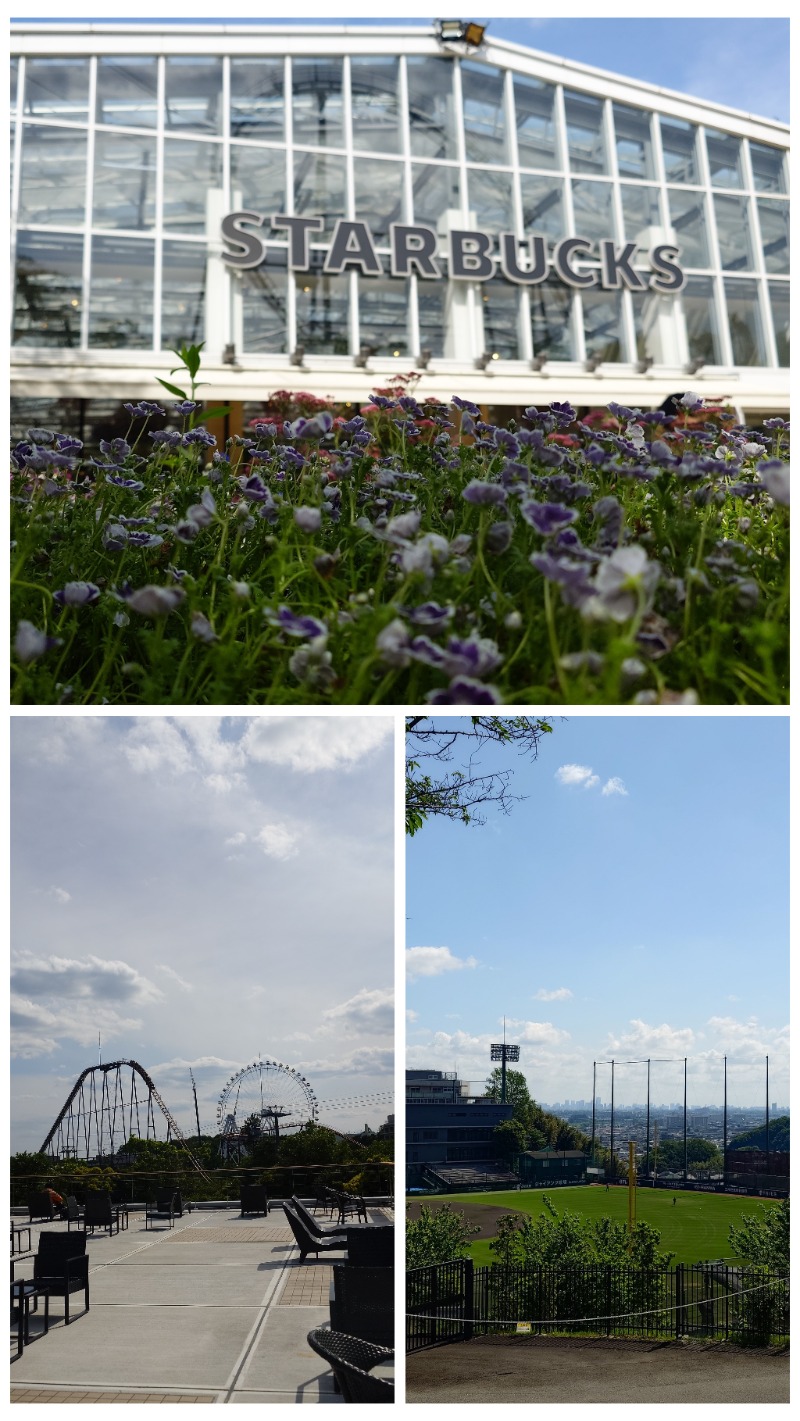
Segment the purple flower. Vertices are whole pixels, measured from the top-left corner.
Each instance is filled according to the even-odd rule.
[[[196,638],[206,643],[213,643],[219,639],[207,617],[201,611],[194,611],[192,614],[190,627],[192,635]]]
[[[164,429],[149,432],[148,436],[154,443],[164,445],[170,448],[174,448],[180,445],[182,436],[179,431]]]
[[[462,399],[457,396],[452,396],[451,403],[461,411],[465,411],[476,418],[480,418],[480,410],[479,406],[470,401]]]
[[[137,403],[124,403],[123,408],[135,417],[149,417],[155,414],[159,414],[163,415],[167,412],[163,408],[154,402],[141,401]]]
[[[464,676],[453,678],[448,688],[429,692],[426,696],[426,701],[431,704],[456,704],[460,705],[501,704],[501,696],[495,687]]]
[[[167,615],[178,607],[186,595],[183,589],[179,586],[167,587],[161,587],[154,585],[147,585],[129,594],[125,600],[131,608],[142,615],[151,616]]]
[[[131,446],[123,438],[115,438],[109,442],[105,440],[100,440],[100,451],[105,454],[110,454],[116,459],[123,459],[131,453]]]
[[[453,617],[455,609],[451,606],[445,606],[429,601],[411,609],[405,609],[405,613],[416,626],[423,626],[435,630],[443,628]]]
[[[513,533],[513,523],[506,521],[495,521],[488,527],[485,537],[485,546],[487,551],[496,555],[503,554],[511,544]]]
[[[26,438],[34,444],[43,445],[52,443],[56,436],[55,432],[45,429],[33,427],[26,430]]]
[[[547,580],[557,582],[562,587],[562,598],[567,605],[578,607],[592,594],[593,587],[585,565],[565,557],[557,558],[548,553],[531,555],[530,562]]]
[[[164,540],[161,535],[143,530],[131,532],[127,534],[127,541],[130,546],[143,549],[158,547],[162,545]]]
[[[422,514],[417,510],[413,510],[407,513],[396,516],[389,520],[386,526],[385,535],[390,541],[405,540],[414,537],[419,529]]]
[[[301,417],[284,427],[286,432],[292,439],[320,439],[329,433],[333,425],[333,415],[328,411],[322,411],[310,419]]]
[[[300,506],[294,509],[294,522],[302,532],[310,534],[318,532],[321,526],[322,516],[321,511],[318,507]]]
[[[63,644],[62,639],[49,636],[43,632],[39,631],[30,621],[20,620],[17,624],[14,647],[17,657],[22,664],[26,665],[35,660],[48,651]]]
[[[531,500],[526,503],[520,505],[520,511],[524,519],[542,536],[550,536],[576,519],[578,515],[576,511],[561,504],[553,503],[541,503]]]
[[[507,430],[502,428],[495,429],[494,442],[498,449],[504,449],[508,456],[513,459],[519,455],[520,449],[520,443],[518,439],[514,434]]]
[[[405,668],[410,664],[411,656],[409,648],[409,632],[403,621],[396,617],[381,631],[376,639],[376,649],[382,661],[388,665],[401,669]]]
[[[556,402],[552,402],[549,407],[559,426],[566,426],[572,423],[576,420],[576,410],[567,402],[560,403]]]
[[[190,414],[196,409],[200,407],[198,402],[186,399],[172,403],[172,407],[175,412],[181,415],[186,415]]]
[[[91,605],[97,602],[100,596],[100,589],[93,583],[82,581],[73,581],[65,584],[64,588],[54,592],[53,596],[55,601],[62,606],[78,606]]]
[[[106,474],[106,482],[118,487],[120,487],[132,492],[136,492],[141,491],[144,487],[144,482],[137,480],[124,478],[117,475]]]
[[[770,460],[758,464],[758,470],[763,483],[775,503],[789,505],[790,500],[789,479],[789,466],[784,464],[779,460]]]
[[[272,624],[278,627],[288,635],[303,638],[327,637],[328,629],[325,623],[309,616],[297,615],[285,606],[281,606],[276,614],[271,608],[264,608],[264,616]]]
[[[506,504],[506,492],[502,486],[474,478],[462,491],[462,498],[469,503],[482,506],[494,506]]]
[[[448,675],[470,675],[482,677],[494,671],[502,662],[503,658],[493,640],[486,638],[457,639],[452,637],[447,643],[446,670]]]
[[[584,615],[599,620],[611,620],[621,623],[633,617],[641,607],[648,609],[660,575],[660,564],[648,560],[646,552],[641,546],[633,545],[618,550],[600,563],[595,576],[592,595],[582,609]]]
[[[201,426],[196,428],[188,431],[182,437],[181,443],[185,448],[194,445],[202,445],[208,447],[216,447],[216,438]]]

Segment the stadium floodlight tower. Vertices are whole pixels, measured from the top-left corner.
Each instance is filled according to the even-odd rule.
[[[520,1058],[520,1046],[504,1043],[491,1043],[491,1061],[501,1061],[501,1103],[506,1104],[507,1088],[506,1070],[507,1062],[518,1062]]]

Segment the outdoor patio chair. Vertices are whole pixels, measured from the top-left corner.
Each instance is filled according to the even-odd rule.
[[[346,1249],[348,1240],[342,1235],[323,1239],[311,1233],[300,1217],[290,1205],[284,1203],[283,1208],[301,1255],[301,1260],[304,1261],[309,1252],[317,1255],[321,1252],[336,1251],[340,1252]]]
[[[184,1206],[180,1190],[176,1190],[172,1191],[168,1190],[161,1192],[157,1192],[156,1197],[157,1201],[163,1200],[167,1203],[172,1200],[173,1213],[175,1217],[182,1217],[184,1210]]]
[[[338,1217],[338,1224],[343,1224],[348,1217],[355,1217],[365,1223],[369,1222],[366,1207],[363,1196],[351,1194],[345,1191],[337,1191]]]
[[[243,1217],[246,1213],[267,1215],[268,1209],[266,1186],[259,1184],[243,1183],[241,1187],[240,1200],[240,1213]]]
[[[66,1196],[64,1206],[62,1210],[62,1219],[66,1219],[70,1231],[73,1223],[79,1223],[83,1222],[84,1216],[84,1207],[78,1204],[75,1196]]]
[[[394,1339],[394,1269],[390,1267],[352,1267],[348,1264],[334,1264],[330,1301],[330,1322],[332,1330],[386,1347],[392,1347]]]
[[[326,1328],[319,1328],[309,1332],[307,1339],[309,1346],[329,1364],[344,1401],[351,1403],[394,1403],[394,1382],[389,1379],[370,1376],[370,1370],[381,1364],[393,1363],[394,1350]]]
[[[106,1229],[110,1236],[119,1232],[120,1226],[119,1210],[112,1203],[109,1194],[99,1193],[87,1193],[83,1217],[84,1227],[93,1232],[95,1228]]]
[[[175,1215],[174,1202],[174,1194],[169,1191],[156,1194],[156,1200],[147,1203],[145,1214],[145,1227],[147,1232],[153,1220],[167,1219],[169,1229],[173,1228]]]
[[[29,1224],[37,1219],[49,1222],[57,1218],[57,1211],[50,1196],[47,1192],[43,1191],[29,1196],[27,1206],[29,1214]]]
[[[89,1259],[86,1249],[87,1236],[85,1231],[63,1232],[43,1231],[39,1236],[37,1253],[33,1257],[34,1268],[33,1277],[34,1286],[38,1289],[46,1288],[49,1297],[63,1297],[65,1301],[65,1326],[70,1324],[70,1294],[83,1290],[85,1301],[85,1312],[89,1311]]]
[[[348,1248],[348,1265],[352,1267],[385,1268],[392,1269],[394,1262],[394,1226],[390,1224],[351,1226],[345,1229]]]
[[[310,1212],[296,1196],[292,1196],[291,1204],[312,1235],[323,1238],[342,1234],[339,1225],[332,1225],[322,1226],[319,1221]]]

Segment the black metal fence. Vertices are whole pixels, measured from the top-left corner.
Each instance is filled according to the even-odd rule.
[[[605,1265],[566,1267],[492,1265],[476,1268],[470,1258],[411,1270],[407,1274],[407,1352],[439,1344],[518,1328],[536,1335],[556,1334],[652,1338],[690,1337],[724,1339],[747,1345],[765,1345],[789,1340],[789,1279],[779,1274],[718,1264],[680,1265],[672,1269],[645,1270]]]

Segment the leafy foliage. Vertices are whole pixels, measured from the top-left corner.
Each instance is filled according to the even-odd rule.
[[[525,704],[782,703],[788,698],[788,431],[782,420],[767,421],[762,432],[727,426],[722,412],[665,414],[611,407],[603,424],[578,421],[569,404],[527,409],[521,427],[488,425],[469,401],[417,401],[406,382],[349,419],[325,409],[262,421],[218,451],[198,403],[201,346],[177,350],[184,383],[160,382],[177,401],[170,412],[150,402],[131,403],[128,436],[101,443],[101,458],[87,458],[78,439],[58,431],[31,429],[12,451],[14,701],[43,704]],[[441,787],[432,775],[410,810],[410,828],[418,829]],[[471,802],[455,795],[455,818]]]
[[[790,1202],[788,1198],[779,1202],[777,1207],[770,1208],[760,1205],[756,1214],[742,1215],[741,1226],[731,1226],[729,1230],[729,1240],[734,1253],[744,1258],[750,1263],[781,1272],[787,1272],[789,1267],[790,1221]]]
[[[766,1125],[760,1125],[744,1131],[730,1139],[728,1143],[728,1150],[740,1150],[749,1149],[765,1151],[769,1142],[770,1151],[790,1152],[790,1116],[782,1116],[769,1121],[769,1141],[767,1142]]]
[[[478,1226],[472,1227],[466,1223],[462,1212],[445,1203],[434,1210],[426,1205],[421,1206],[420,1217],[416,1220],[408,1219],[406,1223],[406,1265],[409,1269],[469,1256],[469,1240],[480,1231]]]

